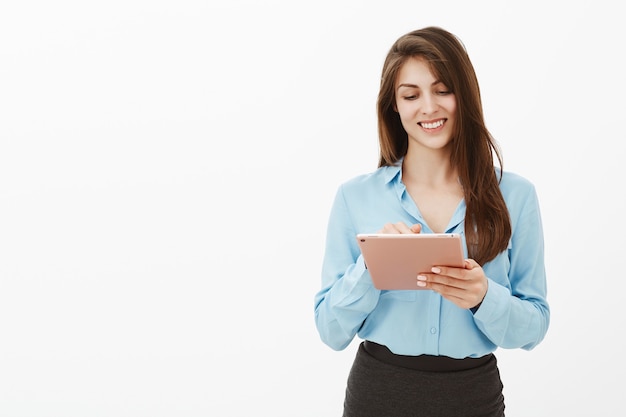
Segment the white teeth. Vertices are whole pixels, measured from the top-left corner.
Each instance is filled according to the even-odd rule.
[[[443,120],[439,120],[439,121],[432,123],[421,123],[422,126],[427,129],[434,129],[439,127],[443,125],[444,121]]]

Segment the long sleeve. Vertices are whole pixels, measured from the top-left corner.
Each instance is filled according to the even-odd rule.
[[[353,339],[369,313],[375,308],[381,291],[374,287],[355,240],[356,233],[352,226],[349,212],[341,187],[337,192],[333,205],[328,223],[326,247],[322,270],[322,290],[315,295],[315,320],[317,328],[324,343],[336,350],[345,349]]]
[[[517,348],[532,349],[543,340],[549,326],[550,312],[546,298],[547,294],[546,275],[544,264],[544,243],[541,218],[537,195],[533,186],[528,185],[524,188],[516,187],[517,192],[507,195],[513,231],[508,251],[509,268],[507,276],[500,276],[497,259],[494,265],[487,265],[484,270],[490,278],[487,295],[474,317],[477,327],[496,345],[503,348]]]

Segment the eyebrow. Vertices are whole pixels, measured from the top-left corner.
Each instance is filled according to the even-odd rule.
[[[414,88],[418,88],[420,87],[414,84],[404,83],[399,85],[398,85],[397,89],[399,89],[402,87]],[[439,80],[435,80],[431,85],[432,86],[434,86],[443,82]]]

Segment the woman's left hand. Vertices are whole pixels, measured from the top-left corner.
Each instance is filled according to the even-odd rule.
[[[445,298],[463,309],[469,309],[477,306],[481,303],[485,296],[488,288],[488,281],[481,266],[472,259],[466,259],[464,268],[440,266],[433,267],[431,273],[422,273],[417,276],[417,287],[425,289],[430,289],[440,294]]]

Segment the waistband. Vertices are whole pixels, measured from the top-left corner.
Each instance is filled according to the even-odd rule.
[[[492,353],[478,358],[470,358],[458,359],[445,356],[425,355],[412,356],[408,355],[397,355],[390,351],[386,346],[365,340],[363,343],[363,347],[368,354],[382,362],[393,365],[405,368],[428,372],[446,372],[461,371],[476,368],[485,364],[494,357]]]

